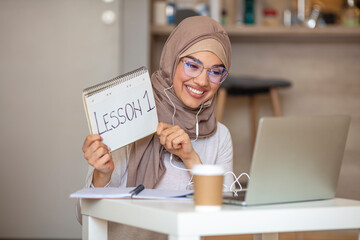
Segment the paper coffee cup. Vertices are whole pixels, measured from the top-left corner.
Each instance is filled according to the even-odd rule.
[[[222,201],[222,195],[224,176],[224,170],[221,166],[217,165],[195,165],[191,171],[193,175],[194,189],[194,201],[196,210],[204,211],[213,210],[217,210],[221,209]]]

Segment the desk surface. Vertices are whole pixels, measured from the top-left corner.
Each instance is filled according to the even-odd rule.
[[[360,201],[336,198],[329,200],[313,201],[294,203],[267,205],[246,207],[227,205],[223,205],[222,211],[210,212],[196,212],[192,201],[184,200],[158,200],[104,199],[100,200],[86,199],[82,199],[82,214],[106,220],[125,224],[171,235],[197,235],[201,236],[214,235],[243,234],[302,231],[348,229],[360,229]]]

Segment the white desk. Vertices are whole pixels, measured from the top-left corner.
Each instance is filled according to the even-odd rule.
[[[180,200],[140,200],[122,199],[118,200],[104,199],[100,200],[88,199],[82,199],[83,229],[83,239],[95,240],[102,239],[107,239],[107,221],[111,221],[168,234],[170,240],[200,240],[200,236],[244,234],[257,234],[255,239],[277,239],[279,232],[314,231],[319,230],[360,229],[360,201],[335,198],[331,200],[315,201],[295,203],[246,207],[223,205],[222,211],[214,212],[195,212],[192,201]]]

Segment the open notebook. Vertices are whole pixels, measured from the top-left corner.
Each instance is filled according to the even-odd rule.
[[[83,101],[90,132],[93,134],[99,134],[103,139],[103,141],[112,151],[156,132],[158,121],[156,107],[150,77],[148,71],[144,66],[133,71],[104,82],[94,85],[83,90]]]

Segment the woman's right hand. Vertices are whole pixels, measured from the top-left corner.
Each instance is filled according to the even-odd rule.
[[[103,187],[110,181],[111,175],[114,169],[114,164],[110,152],[110,148],[102,142],[101,136],[97,134],[88,135],[85,140],[82,149],[84,153],[85,158],[90,165],[94,167],[93,182],[94,187]]]

